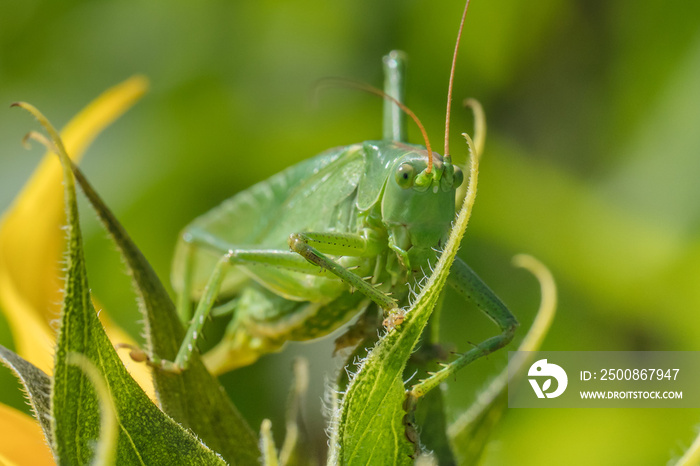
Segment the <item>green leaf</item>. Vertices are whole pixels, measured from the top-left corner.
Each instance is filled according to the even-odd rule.
[[[371,361],[367,361],[367,369],[362,368],[356,377],[357,383],[352,383],[342,401],[338,427],[338,443],[332,444],[330,464],[346,464],[350,465],[361,464],[412,464],[415,453],[414,445],[409,442],[405,434],[405,428],[402,422],[405,413],[402,407],[404,392],[402,379],[390,379],[391,375],[397,372],[396,367],[400,365],[399,376],[403,368],[399,360],[385,368]],[[372,384],[370,379],[376,375],[376,383]]]
[[[38,421],[49,444],[53,447],[53,439],[50,422],[51,415],[50,410],[51,380],[49,376],[39,369],[12,351],[0,345],[0,361],[13,371],[19,379],[25,388],[28,399],[35,417]]]
[[[478,397],[474,404],[455,421],[448,429],[450,443],[460,465],[478,465],[492,432],[500,420],[507,405],[507,389],[510,375],[512,383],[524,378],[532,358],[518,358],[516,363],[501,372]],[[556,285],[550,272],[545,266],[531,256],[519,255],[513,260],[517,265],[531,271],[540,282],[542,297],[540,306],[533,324],[517,350],[524,352],[533,352],[539,349],[554,319],[557,301]]]
[[[34,115],[47,130],[64,167],[64,177],[68,239],[67,271],[55,360],[53,384],[51,394],[51,427],[58,464],[87,464],[95,456],[96,442],[99,438],[100,414],[99,402],[92,384],[79,368],[69,363],[69,353],[80,353],[98,368],[105,380],[117,410],[119,433],[116,464],[224,464],[223,460],[193,435],[175,422],[153,404],[141,388],[130,376],[121,362],[98,319],[90,298],[81,237],[73,176],[70,169],[70,162],[58,134],[41,113],[29,104],[17,104]],[[34,138],[50,145],[43,137],[33,134]]]
[[[208,445],[220,454],[229,464],[258,465],[259,452],[255,435],[233,404],[218,380],[207,371],[199,355],[195,353],[187,370],[179,375],[160,370],[154,370],[155,387],[163,410],[184,426],[191,429]],[[133,280],[134,287],[138,295],[139,307],[144,317],[149,352],[167,360],[174,360],[185,334],[173,302],[150,265],[123,227],[102,200],[77,166],[73,165],[73,172],[80,186],[123,256]]]
[[[416,407],[415,414],[415,423],[419,430],[421,443],[426,451],[430,451],[433,458],[437,464],[448,466],[456,464],[447,435],[447,421],[444,391],[437,389],[429,392]],[[424,374],[437,371],[441,369],[439,361],[446,361],[449,356],[449,351],[439,343],[439,327],[444,301],[445,293],[443,292],[421,336],[421,345],[412,355],[403,373],[408,374]]]
[[[116,452],[118,437],[118,421],[115,407],[108,388],[102,375],[92,362],[83,355],[79,353],[69,353],[67,360],[69,364],[72,364],[80,368],[90,381],[96,392],[99,400],[101,416],[100,437],[97,443],[96,451],[91,464],[97,466],[102,466],[113,465]]]
[[[440,258],[432,274],[413,305],[406,313],[403,323],[387,333],[370,352],[351,381],[339,407],[334,414],[332,421],[330,464],[412,464],[417,454],[418,435],[403,407],[405,396],[403,373],[409,358],[440,296],[468,222],[475,199],[478,174],[478,157],[472,155],[469,186],[463,205]],[[467,137],[468,142],[471,149],[471,140]]]

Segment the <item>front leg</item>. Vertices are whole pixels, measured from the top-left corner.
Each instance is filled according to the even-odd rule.
[[[309,232],[305,233],[295,233],[290,236],[288,242],[291,250],[299,254],[309,262],[329,271],[351,287],[363,294],[380,306],[385,312],[392,314],[398,310],[395,300],[351,271],[326,256],[324,253],[357,257],[377,255],[381,248],[378,241],[366,238],[359,235],[339,233],[320,233]]]
[[[505,346],[511,341],[518,326],[517,319],[499,298],[495,294],[476,274],[466,263],[459,258],[455,258],[447,282],[466,299],[475,303],[480,310],[499,326],[501,333],[484,341],[465,353],[449,364],[444,364],[442,369],[434,373],[414,386],[408,391],[406,405],[407,411],[412,412],[417,400],[434,388],[451,375],[474,360],[487,355]]]

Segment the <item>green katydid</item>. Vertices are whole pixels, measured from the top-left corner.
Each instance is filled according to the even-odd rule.
[[[335,148],[291,167],[239,193],[192,222],[183,231],[176,250],[172,275],[173,288],[179,293],[178,309],[183,320],[190,323],[185,339],[174,362],[155,359],[150,363],[175,372],[186,369],[202,328],[217,300],[229,300],[220,306],[234,313],[223,339],[203,359],[215,374],[253,363],[263,354],[279,350],[286,341],[309,340],[327,335],[371,305],[383,309],[387,328],[400,324],[411,293],[437,259],[449,233],[464,176],[461,169],[453,164],[447,146],[449,112],[456,56],[465,16],[462,17],[449,80],[445,157],[433,152],[421,124],[403,104],[403,57],[395,51],[385,57],[385,93],[384,108],[383,139]],[[502,302],[464,262],[457,257],[451,269],[449,284],[467,299],[472,301],[500,327],[501,334],[484,342],[483,354],[496,350],[511,341],[518,321]],[[406,112],[411,115],[424,133],[425,147],[406,143]],[[192,318],[191,303],[198,302]]]

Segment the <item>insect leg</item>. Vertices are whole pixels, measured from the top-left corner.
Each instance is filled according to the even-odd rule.
[[[406,64],[406,57],[404,53],[395,50],[383,57],[384,73],[385,77],[384,92],[398,101],[403,103],[405,91],[404,79]],[[383,139],[405,142],[407,140],[406,133],[406,114],[401,110],[399,106],[385,98],[383,113]]]
[[[474,360],[500,349],[511,341],[518,325],[516,318],[499,298],[495,294],[476,274],[465,262],[455,257],[448,280],[451,286],[468,300],[474,302],[479,308],[483,312],[497,324],[501,330],[501,334],[487,339],[459,357],[454,361],[413,386],[408,393],[407,408],[411,409],[415,406],[415,402],[451,375]]]
[[[153,356],[150,362],[153,365],[169,372],[179,373],[183,370],[187,369],[193,352],[195,351],[197,338],[201,333],[205,321],[209,314],[217,296],[226,271],[230,266],[230,253],[223,256],[218,262],[213,272],[210,277],[203,294],[197,306],[194,316],[174,361],[163,360]]]
[[[193,265],[195,252],[193,244],[189,242],[185,242],[185,252],[182,282],[183,283],[181,292],[178,294],[177,305],[177,313],[181,321],[186,324],[191,318],[191,304]]]
[[[291,250],[299,254],[309,262],[329,271],[351,287],[362,293],[386,311],[391,311],[397,308],[396,301],[385,293],[376,288],[351,271],[326,256],[323,252],[334,255],[359,256],[371,256],[376,255],[379,248],[378,242],[357,235],[336,233],[297,233],[290,235],[288,242]]]
[[[168,361],[152,357],[150,364],[167,371],[178,373],[187,368],[192,354],[196,348],[196,342],[219,294],[222,283],[228,270],[235,265],[266,265],[280,270],[279,277],[285,279],[285,273],[294,272],[300,272],[313,275],[319,275],[319,269],[292,252],[276,250],[257,250],[231,249],[220,258],[208,280],[197,306],[191,323],[187,330],[185,338],[174,361]]]
[[[238,249],[228,245],[223,246],[209,244],[205,241],[198,240],[191,231],[182,243],[182,265],[180,273],[181,277],[176,280],[181,284],[181,288],[177,298],[177,313],[182,323],[188,325],[192,318],[192,303],[196,298],[193,297],[193,272],[197,255],[197,249],[203,247],[209,247],[213,249],[217,255],[223,255],[227,250]],[[235,307],[235,300],[231,301],[213,309],[213,315],[218,316],[230,313]]]

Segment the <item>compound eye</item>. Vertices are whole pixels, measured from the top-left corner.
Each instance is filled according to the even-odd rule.
[[[396,181],[399,186],[405,189],[409,188],[413,185],[415,176],[415,170],[414,166],[409,163],[402,163],[398,168],[396,172]]]

